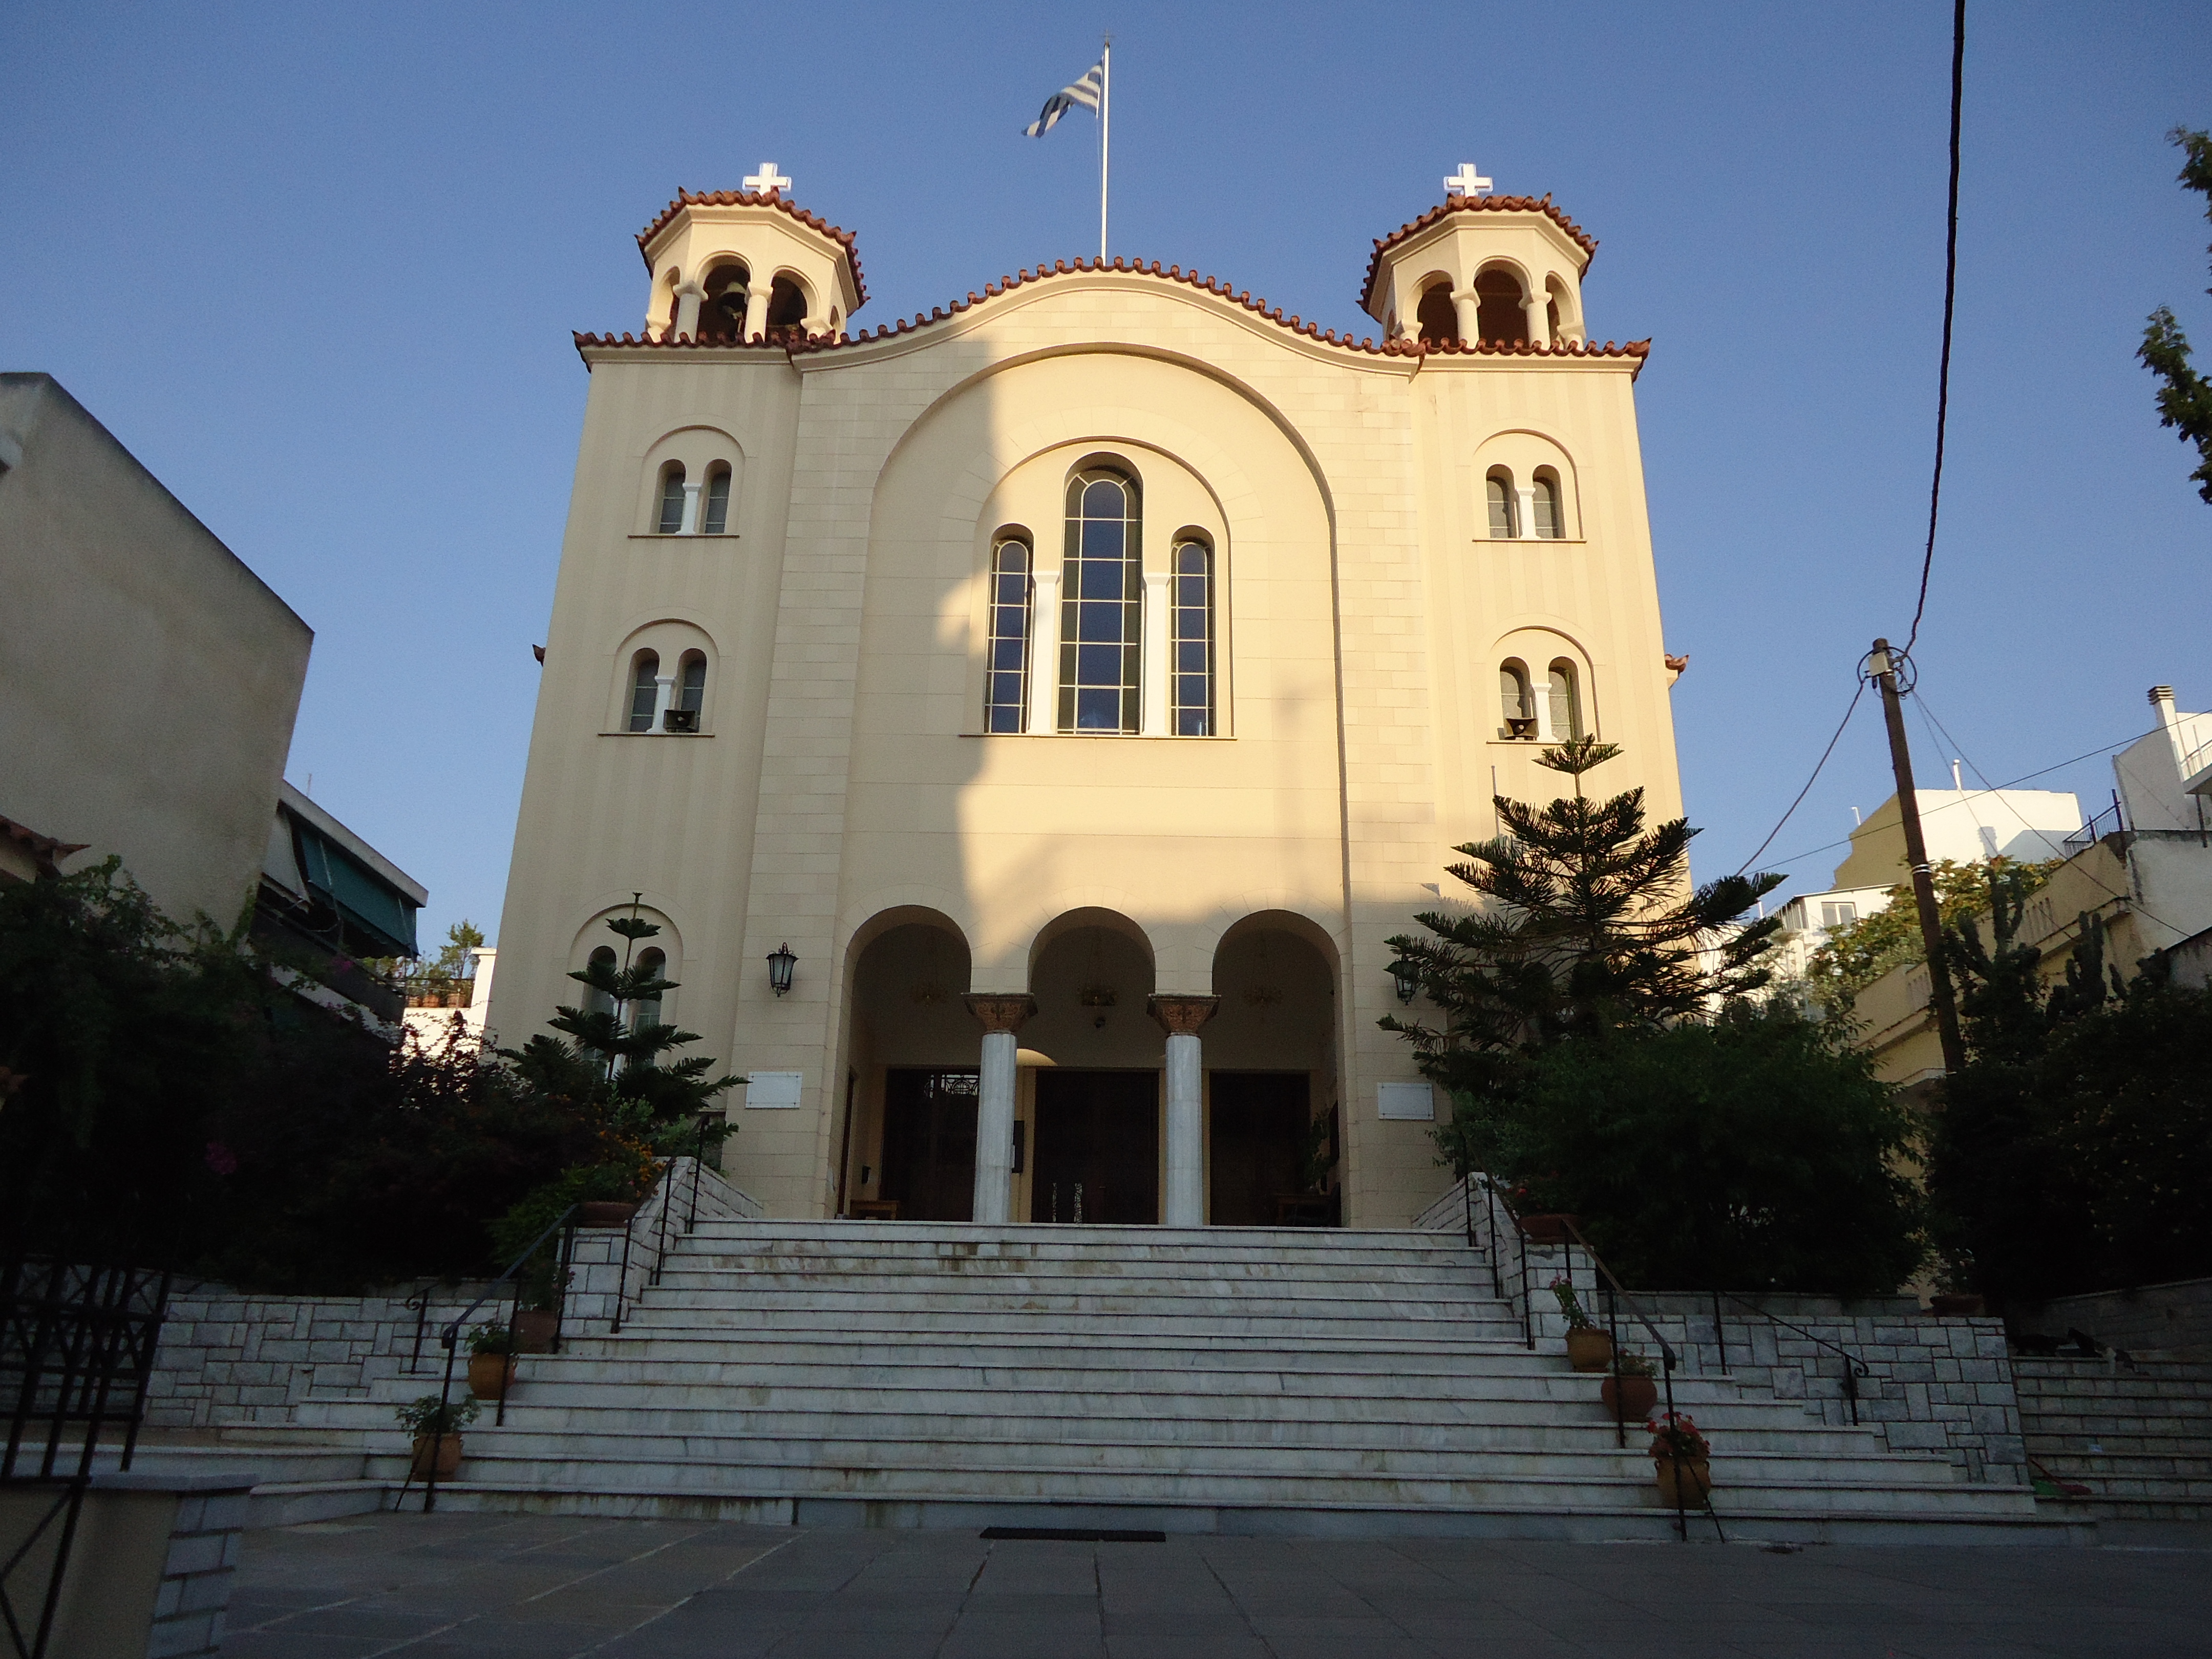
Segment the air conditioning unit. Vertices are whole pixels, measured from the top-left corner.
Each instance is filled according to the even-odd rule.
[[[664,731],[673,733],[696,733],[699,729],[700,710],[672,708],[664,711],[663,719]]]

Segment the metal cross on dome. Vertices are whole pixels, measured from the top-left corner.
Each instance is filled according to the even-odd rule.
[[[792,179],[780,174],[773,160],[762,162],[759,173],[742,179],[743,188],[747,193],[758,194],[790,188]]]
[[[1492,179],[1478,175],[1475,164],[1471,161],[1463,161],[1457,173],[1445,178],[1443,181],[1449,195],[1482,196],[1492,188]]]

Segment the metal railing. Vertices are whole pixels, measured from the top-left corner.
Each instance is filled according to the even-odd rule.
[[[168,1272],[123,1267],[88,1267],[19,1258],[0,1266],[0,1389],[7,1394],[9,1415],[4,1452],[0,1452],[0,1488],[51,1492],[44,1510],[0,1567],[0,1620],[16,1659],[45,1659],[53,1633],[66,1574],[101,1437],[113,1426],[124,1428],[119,1467],[127,1471],[133,1459],[171,1283]],[[37,1602],[19,1610],[12,1586]],[[79,1432],[82,1440],[65,1454],[64,1443]]]
[[[1720,1370],[1727,1370],[1727,1346],[1721,1304],[1723,1299],[1734,1303],[1772,1324],[1789,1330],[1837,1355],[1842,1362],[1842,1390],[1854,1425],[1860,1425],[1858,1380],[1872,1374],[1865,1361],[1838,1344],[1775,1315],[1735,1293],[1716,1291],[1710,1292],[1712,1300],[1716,1343]]]
[[[2108,835],[2126,833],[2127,828],[2121,804],[2116,796],[2111,805],[2091,817],[2080,829],[2063,838],[2060,848],[2064,856],[2072,857],[2092,848]]]
[[[454,1364],[463,1328],[477,1310],[495,1298],[502,1284],[508,1285],[511,1300],[507,1327],[507,1358],[513,1357],[523,1293],[523,1275],[556,1233],[561,1236],[552,1267],[554,1323],[547,1352],[558,1354],[571,1273],[575,1217],[580,1206],[572,1204],[534,1239],[460,1314],[441,1328],[438,1339],[445,1352],[438,1410],[429,1437],[432,1443],[424,1483],[422,1513],[434,1510],[444,1441],[459,1435],[446,1426],[453,1416],[452,1389]],[[494,1424],[502,1425],[510,1382],[503,1367]],[[415,1459],[410,1457],[410,1469],[393,1506],[396,1511],[403,1504],[415,1477]]]

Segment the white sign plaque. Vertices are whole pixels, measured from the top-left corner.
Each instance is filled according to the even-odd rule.
[[[756,1072],[750,1073],[744,1104],[750,1109],[778,1109],[799,1108],[804,1074],[799,1072]]]
[[[1383,1082],[1377,1085],[1378,1117],[1384,1120],[1434,1121],[1434,1105],[1432,1085],[1424,1082]]]

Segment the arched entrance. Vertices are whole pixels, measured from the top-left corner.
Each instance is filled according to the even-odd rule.
[[[1342,1133],[1337,1109],[1336,989],[1333,949],[1311,921],[1284,913],[1264,913],[1244,918],[1224,935],[1214,955],[1213,983],[1220,1005],[1203,1032],[1207,1096],[1207,1218],[1214,1226],[1333,1224],[1341,1218],[1338,1173]]]
[[[962,1000],[969,983],[969,951],[952,922],[933,912],[916,910],[886,918],[853,957],[850,1036],[848,1047],[848,1121],[842,1160],[842,1214],[963,1222],[972,1215],[981,1032]]]
[[[1012,1214],[1035,1222],[1151,1223],[1160,1219],[1161,1165],[1160,1079],[1164,1036],[1146,1010],[1155,975],[1150,944],[1136,925],[1117,913],[1088,909],[1062,915],[1042,933],[1031,957],[1030,985],[1037,1009],[1020,1034],[1024,1058],[1018,1108],[1026,1123],[1030,1154],[1017,1174]]]

